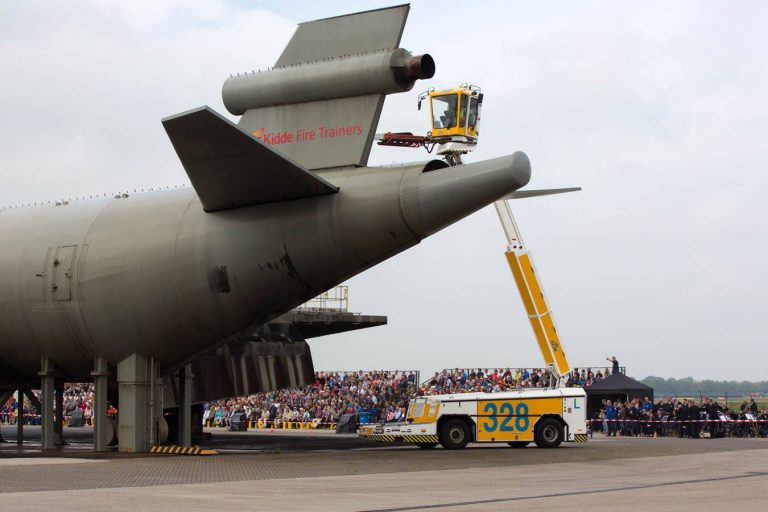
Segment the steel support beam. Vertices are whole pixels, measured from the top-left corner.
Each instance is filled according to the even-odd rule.
[[[258,391],[265,392],[273,388],[270,387],[271,382],[270,381],[269,370],[268,370],[265,357],[261,355],[257,355],[256,357],[258,361],[258,370],[257,374],[259,383]]]
[[[168,425],[164,417],[164,395],[163,378],[159,377],[158,363],[154,359],[154,380],[152,388],[153,394],[151,404],[153,410],[154,420],[153,424],[154,430],[152,436],[152,441],[155,446],[167,444],[169,436]]]
[[[42,406],[40,400],[36,397],[31,389],[24,387],[23,389],[23,393],[27,398],[33,408],[41,414]]]
[[[94,451],[99,452],[104,452],[108,450],[108,433],[111,429],[111,425],[108,425],[109,419],[107,413],[108,408],[107,403],[107,391],[109,371],[106,359],[102,357],[94,357],[94,369],[91,373],[94,383],[95,392],[93,416],[94,428]]]
[[[149,389],[153,379],[150,379],[148,358],[135,353],[117,363],[117,377],[119,389],[119,405],[118,426],[119,452],[145,452],[149,451],[152,414],[150,404]]]
[[[24,420],[23,418],[24,410],[23,406],[24,394],[24,388],[23,386],[18,389],[17,396],[17,445],[22,447],[23,443],[23,424]]]
[[[41,380],[41,404],[42,427],[41,438],[42,450],[51,450],[55,448],[54,443],[54,403],[55,399],[54,394],[54,365],[52,360],[47,357],[41,357],[41,370],[38,374]]]
[[[306,386],[312,383],[308,382],[305,382],[304,375],[304,371],[302,357],[300,354],[294,354],[294,361],[296,372],[297,378],[297,382],[298,380],[300,386]]]
[[[291,357],[287,355],[285,358],[285,362],[287,367],[287,371],[289,380],[289,386],[292,388],[297,386],[297,374]]]
[[[267,355],[267,362],[269,379],[270,385],[270,389],[277,389],[276,375],[275,368],[275,355]]]
[[[55,404],[54,438],[54,446],[63,446],[67,444],[64,439],[63,434],[63,423],[64,419],[63,402],[64,382],[59,381],[54,384]]]
[[[185,447],[192,447],[192,391],[193,381],[192,366],[188,365],[179,371],[179,399],[178,434],[179,445]]]

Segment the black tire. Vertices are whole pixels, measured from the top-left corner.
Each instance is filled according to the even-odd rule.
[[[536,426],[534,437],[536,445],[540,448],[556,448],[563,442],[564,436],[564,432],[562,424],[558,421],[552,418],[543,418]]]
[[[464,448],[470,441],[470,431],[466,423],[460,419],[450,419],[445,421],[440,429],[440,433],[439,437],[440,443],[445,449],[452,450]]]
[[[431,449],[436,447],[438,443],[434,442],[422,442],[418,443],[415,443],[419,448],[424,449]]]
[[[527,441],[513,441],[507,443],[510,447],[515,448],[523,448],[527,446],[531,442]]]

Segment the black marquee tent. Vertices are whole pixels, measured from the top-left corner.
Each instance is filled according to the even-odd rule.
[[[647,396],[653,402],[653,388],[644,384],[621,373],[617,373],[609,376],[597,382],[586,388],[587,398],[587,410],[588,418],[594,418],[596,414],[601,409],[601,402],[603,399],[627,401],[636,398],[642,399]]]

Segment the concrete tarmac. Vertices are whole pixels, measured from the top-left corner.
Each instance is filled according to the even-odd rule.
[[[745,506],[757,510],[768,509],[764,490],[768,484],[768,439],[743,439],[597,438],[584,445],[568,445],[556,450],[484,445],[461,451],[421,450],[407,446],[374,447],[355,444],[351,437],[322,434],[250,432],[246,434],[215,434],[219,446],[233,445],[224,454],[211,457],[142,456],[138,457],[89,457],[85,452],[69,453],[73,461],[63,466],[61,458],[24,457],[35,465],[16,465],[11,447],[0,448],[0,510],[55,510],[59,511],[106,510],[178,511],[213,510],[315,510],[391,512],[417,510],[550,510],[555,507],[571,511],[608,509],[612,512],[630,510],[711,510]],[[273,450],[236,449],[248,445],[278,447]],[[322,437],[323,450],[307,450]],[[296,449],[281,448],[295,443]]]

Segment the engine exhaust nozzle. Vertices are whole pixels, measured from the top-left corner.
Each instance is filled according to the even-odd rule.
[[[434,76],[436,68],[434,59],[428,54],[423,54],[410,57],[405,62],[401,72],[402,78],[409,80],[428,79]]]

